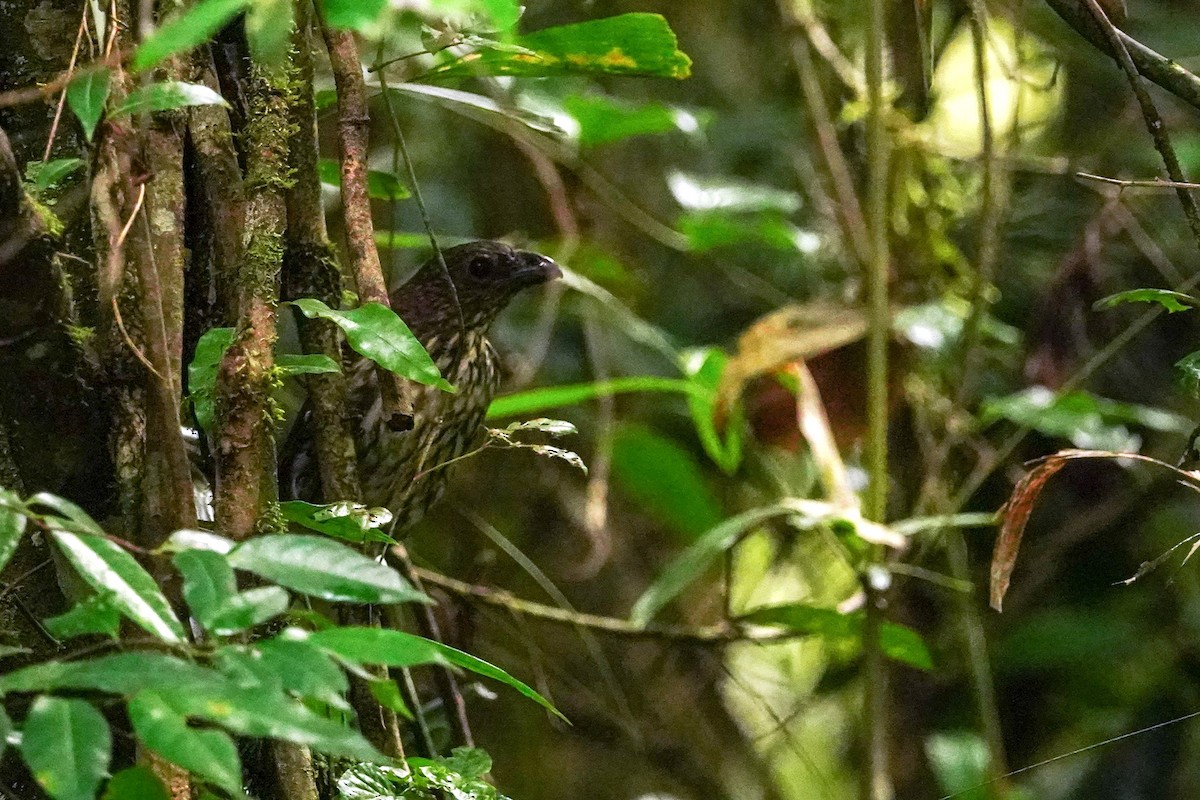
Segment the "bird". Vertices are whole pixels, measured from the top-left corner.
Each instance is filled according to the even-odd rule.
[[[471,451],[482,438],[485,413],[497,391],[501,377],[500,360],[487,335],[497,316],[519,292],[562,277],[562,271],[551,258],[494,241],[482,239],[443,250],[444,267],[434,256],[388,297],[392,307],[426,349],[445,379],[457,389],[452,394],[435,387],[411,384],[412,429],[399,432],[385,417],[375,368],[367,359],[358,359],[348,370],[348,412],[352,415],[364,504],[388,509],[393,515],[392,531],[403,531],[419,521],[446,489],[450,463]]]

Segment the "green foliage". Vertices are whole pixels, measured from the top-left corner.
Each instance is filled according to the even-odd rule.
[[[410,198],[411,192],[394,174],[375,170],[368,170],[368,194],[372,199],[387,200],[400,200]],[[340,164],[336,159],[320,159],[318,166],[319,175],[322,183],[334,187],[340,187],[341,183]]]
[[[1096,310],[1109,309],[1124,303],[1156,303],[1170,313],[1188,310],[1200,306],[1200,301],[1190,295],[1181,292],[1149,288],[1136,289],[1123,291],[1103,298],[1094,304]]]
[[[517,37],[515,43],[531,53],[494,49],[481,50],[430,70],[424,78],[470,77],[478,75],[494,75],[540,77],[571,74],[647,76],[683,79],[690,75],[691,59],[678,48],[675,35],[662,15],[646,13],[631,13],[608,18],[555,27]]]
[[[277,67],[285,61],[291,45],[291,38],[294,28],[293,3],[289,0],[253,0],[245,19],[245,31],[252,56],[258,63],[273,67]]]
[[[590,147],[617,142],[636,136],[665,133],[679,128],[679,118],[674,110],[660,104],[647,104],[636,106],[599,95],[571,95],[564,99],[563,106],[579,125],[578,140],[583,147]]]
[[[673,441],[647,428],[627,424],[618,429],[613,442],[613,473],[625,493],[637,501],[650,515],[672,527],[688,541],[692,541],[721,521],[722,515],[720,503],[714,495],[694,458]]]
[[[781,627],[794,633],[817,636],[835,642],[848,639],[861,642],[865,623],[865,611],[845,612],[798,603],[758,608],[740,617],[740,621],[756,624]],[[924,670],[932,670],[934,665],[928,649],[918,633],[905,626],[885,621],[880,628],[879,647],[886,656],[906,665]]]
[[[86,166],[86,162],[78,158],[66,158],[47,161],[29,161],[25,167],[25,175],[28,187],[32,194],[40,200],[49,203],[53,200],[47,195],[73,173]]]
[[[420,342],[395,312],[387,306],[373,302],[345,311],[332,309],[319,300],[308,298],[291,302],[307,317],[326,319],[341,328],[350,347],[373,362],[405,378],[450,392],[456,391],[442,376]]]
[[[104,110],[109,96],[111,75],[110,70],[105,67],[97,67],[83,72],[73,78],[66,91],[67,103],[80,122],[86,139],[90,142]]]
[[[409,800],[435,800],[445,797],[479,800],[509,800],[483,779],[491,769],[491,758],[479,749],[461,747],[455,749],[449,757],[432,759],[410,758],[401,766],[355,765],[338,779],[339,800],[383,800],[387,798],[405,798]]]
[[[101,800],[166,800],[170,799],[165,787],[147,766],[138,765],[118,772],[108,781]]]
[[[103,716],[90,704],[81,700],[43,696],[35,700],[22,726],[21,753],[37,782],[54,800],[91,800],[107,771],[112,743],[109,727]]]
[[[171,56],[182,53],[207,41],[239,13],[250,5],[251,0],[199,0],[180,15],[165,24],[141,44],[135,52],[131,64],[132,70],[141,71],[154,67]]]
[[[1189,420],[1162,410],[1134,404],[1121,403],[1080,391],[1058,395],[1043,387],[1032,387],[1019,393],[985,401],[980,413],[984,424],[1003,419],[1032,428],[1048,436],[1067,438],[1077,447],[1107,450],[1136,449],[1136,442],[1125,425],[1136,425],[1160,431],[1185,432],[1193,427]]]
[[[25,501],[5,491],[0,509],[0,527],[15,539],[32,523],[45,530],[95,594],[47,625],[66,636],[100,630],[115,638],[117,614],[133,620],[161,640],[162,650],[135,649],[68,660],[48,660],[0,675],[0,695],[35,694],[30,710],[19,727],[22,756],[43,788],[56,800],[91,800],[107,774],[112,745],[107,725],[91,699],[63,698],[58,694],[89,692],[121,698],[139,745],[230,796],[241,797],[241,762],[232,736],[268,737],[297,743],[331,755],[366,763],[384,760],[357,732],[313,709],[327,708],[349,713],[347,669],[361,671],[364,665],[441,665],[462,668],[508,685],[552,712],[559,713],[541,695],[500,668],[445,645],[399,631],[337,627],[325,620],[319,633],[288,627],[245,644],[244,632],[287,613],[291,601],[286,588],[327,600],[368,603],[429,601],[395,571],[328,538],[301,535],[260,537],[237,544],[205,532],[180,531],[169,540],[190,614],[203,632],[199,645],[190,644],[157,587],[129,553],[77,505],[45,493]],[[112,778],[104,797],[156,797],[162,789],[151,774],[127,770]],[[479,758],[461,754],[445,768],[459,773],[463,787],[480,775],[468,767]],[[239,591],[235,569],[251,572],[272,582]],[[388,704],[404,709],[393,683]],[[0,724],[14,728],[0,713]]]
[[[110,117],[115,118],[136,114],[169,111],[191,106],[212,105],[227,106],[228,104],[220,94],[207,86],[177,81],[167,81],[143,86],[136,89],[110,112]]]
[[[280,510],[284,519],[339,540],[360,544],[366,542],[393,544],[394,539],[379,529],[390,522],[392,518],[391,512],[383,508],[368,508],[363,505],[346,501],[322,505],[313,504],[302,501],[286,501],[280,504]]]

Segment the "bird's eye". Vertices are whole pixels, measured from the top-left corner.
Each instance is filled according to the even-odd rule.
[[[471,277],[478,279],[484,279],[490,277],[493,267],[492,260],[486,257],[477,257],[470,262],[468,266],[468,272]]]

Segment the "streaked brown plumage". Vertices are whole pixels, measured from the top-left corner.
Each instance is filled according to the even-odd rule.
[[[485,412],[496,392],[500,377],[498,359],[486,335],[496,316],[519,291],[562,276],[553,260],[492,241],[478,241],[447,249],[442,253],[457,294],[458,305],[437,260],[432,259],[390,297],[393,307],[427,349],[444,377],[459,390],[451,394],[431,387],[413,386],[413,429],[399,433],[389,428],[381,417],[381,404],[374,366],[361,358],[349,371],[349,411],[356,416],[356,440],[365,504],[389,508],[395,516],[396,531],[414,524],[444,492],[449,470],[443,465],[469,451],[480,440]]]

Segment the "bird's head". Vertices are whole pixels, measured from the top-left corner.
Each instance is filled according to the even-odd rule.
[[[392,306],[419,337],[456,328],[459,320],[454,298],[456,292],[464,323],[468,329],[486,329],[497,315],[519,291],[561,277],[561,270],[553,260],[535,253],[517,250],[500,242],[483,240],[464,244],[443,250],[443,256],[454,290],[450,287],[436,258],[432,258],[415,273],[412,278],[391,295]]]

